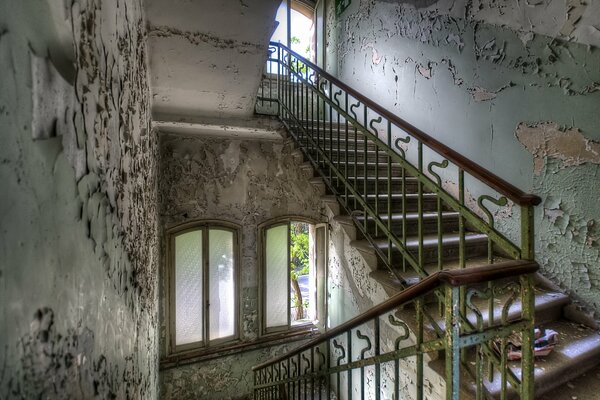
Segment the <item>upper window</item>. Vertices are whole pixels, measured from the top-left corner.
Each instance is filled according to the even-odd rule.
[[[287,219],[268,225],[262,229],[263,254],[262,279],[262,333],[272,333],[312,324],[323,320],[324,301],[325,263],[325,226],[312,224],[304,221],[296,221]]]
[[[279,42],[288,45],[291,49],[309,60],[313,60],[314,42],[314,27],[313,16],[314,10],[305,5],[304,3],[292,0],[289,18],[290,23],[289,38],[290,43],[288,43],[288,11],[287,0],[283,0],[276,14],[277,27],[272,36],[270,41]]]
[[[200,347],[205,347],[236,339],[238,335],[238,268],[237,257],[238,229],[228,224],[216,224],[209,223],[170,231],[169,233],[169,251],[170,335],[171,351],[175,352]]]

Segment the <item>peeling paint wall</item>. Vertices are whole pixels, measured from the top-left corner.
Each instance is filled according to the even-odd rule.
[[[270,219],[282,216],[296,215],[319,221],[323,219],[323,209],[316,191],[310,184],[298,158],[292,155],[292,146],[282,140],[251,140],[182,136],[162,133],[160,148],[160,209],[162,227],[168,228],[180,223],[198,219],[214,219],[230,221],[241,225],[241,296],[240,301],[241,341],[250,343],[258,337],[259,329],[258,322],[258,284],[257,243],[258,225]],[[163,398],[184,399],[235,399],[250,398],[252,385],[251,367],[286,349],[280,345],[161,371],[161,394]],[[165,319],[161,318],[161,349],[163,356],[166,352]],[[161,311],[165,309],[165,287],[161,285]],[[163,259],[163,277],[166,264]]]
[[[53,2],[23,0],[0,3],[0,129],[2,136],[0,155],[0,322],[0,398],[120,398],[156,398],[158,389],[158,316],[157,312],[158,226],[156,178],[158,146],[155,134],[149,129],[149,95],[147,70],[146,33],[142,2],[125,0]]]
[[[357,0],[339,17],[334,16],[333,1],[327,1],[327,68],[341,79],[421,129],[522,189],[541,195],[545,201],[536,211],[537,255],[544,272],[577,298],[600,313],[599,255],[596,243],[597,200],[600,196],[598,185],[598,144],[600,138],[600,34],[597,23],[600,19],[600,2],[558,1],[498,1],[492,0],[430,1]],[[510,231],[518,231],[516,218],[498,222]],[[481,188],[469,188],[476,196]]]

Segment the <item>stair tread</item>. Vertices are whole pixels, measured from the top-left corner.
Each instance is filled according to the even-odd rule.
[[[546,394],[539,398],[539,400],[570,400],[574,399],[581,400],[597,400],[600,392],[600,365],[599,365],[575,378],[564,385],[555,388],[551,394]]]
[[[469,244],[487,241],[487,235],[473,232],[465,232],[465,241]],[[458,232],[453,232],[451,233],[444,233],[442,236],[443,245],[458,244],[460,240],[460,236]],[[350,245],[360,250],[373,250],[371,243],[365,239],[355,240],[350,242]],[[423,235],[423,243],[424,247],[432,247],[438,245],[438,234]],[[418,237],[409,237],[405,242],[405,246],[410,249],[417,248],[419,244],[419,240]],[[385,238],[377,238],[373,241],[375,245],[383,249],[387,249],[388,245],[388,240]]]
[[[387,269],[378,269],[370,273],[370,276],[382,284],[387,286],[392,289],[402,290],[402,282],[398,279],[394,273]],[[397,271],[398,274],[404,281],[409,286],[418,282],[419,280],[419,276],[412,268],[408,267],[406,271]],[[473,268],[488,265],[489,262],[487,257],[476,257],[465,260],[465,268]],[[460,264],[459,260],[453,260],[451,261],[445,261],[443,269],[450,270],[460,269]],[[437,263],[429,263],[424,266],[425,271],[429,274],[433,274],[439,270]],[[493,262],[498,263],[508,261],[510,260],[498,257],[495,257]]]
[[[586,370],[600,364],[600,332],[584,326],[564,320],[544,324],[544,327],[557,331],[559,335],[558,343],[553,352],[542,358],[536,358],[535,367],[535,377],[536,397],[566,383]],[[495,398],[500,394],[500,384],[499,373],[492,382],[485,382],[487,388]],[[516,362],[508,362],[511,368],[517,376],[521,375],[520,363]]]
[[[381,220],[386,221],[390,219],[393,221],[401,221],[405,219],[403,213],[393,213],[389,214],[385,213],[380,213],[379,216]],[[423,219],[433,219],[437,220],[438,214],[437,212],[423,212]],[[449,211],[442,211],[442,218],[457,217],[459,216],[459,212]],[[406,220],[419,220],[419,213],[415,212],[406,212]],[[356,218],[362,221],[365,217],[361,215]],[[367,220],[374,220],[374,218],[370,216],[367,216]]]
[[[385,199],[388,197],[388,194],[378,194],[370,193],[366,195],[361,195],[361,197],[365,197],[368,199],[380,198]],[[426,199],[433,199],[437,198],[437,193],[422,193],[423,197]],[[391,196],[392,200],[402,199],[403,195],[402,193],[392,193]],[[418,199],[418,193],[406,193],[405,196],[409,199]],[[350,198],[354,197],[353,195],[349,195]]]
[[[563,293],[536,288],[535,293],[535,310],[537,315],[547,310],[555,308],[561,308],[570,302],[570,298]],[[481,313],[484,326],[489,322],[489,305],[487,299],[473,298],[472,302]],[[499,320],[502,307],[510,296],[508,293],[495,298],[495,306],[494,317],[497,324]],[[521,318],[521,303],[518,298],[509,308],[507,318],[510,320]],[[437,316],[437,304],[431,304],[426,307],[430,315]],[[472,324],[476,325],[476,316],[472,311],[467,313],[467,318]],[[445,319],[441,318],[437,318],[437,324],[442,330],[445,329]],[[426,324],[428,328],[433,330],[432,324]]]

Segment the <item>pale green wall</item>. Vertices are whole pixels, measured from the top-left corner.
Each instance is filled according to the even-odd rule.
[[[600,19],[600,1],[569,5],[564,1],[537,2],[535,6],[526,1],[395,1],[353,0],[351,5],[340,17],[335,17],[329,1],[327,70],[411,123],[522,189],[540,195],[544,201],[536,209],[537,256],[544,273],[594,309],[600,312],[600,261],[598,224],[600,220],[598,209],[600,160],[600,34],[594,24]],[[515,215],[498,225],[511,237],[515,238]],[[473,185],[468,188],[476,197],[481,191],[480,187]]]

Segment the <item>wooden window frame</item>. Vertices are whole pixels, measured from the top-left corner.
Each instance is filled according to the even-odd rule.
[[[167,263],[166,272],[167,304],[165,310],[168,350],[167,355],[179,354],[191,351],[203,350],[207,351],[239,341],[241,328],[240,303],[240,274],[241,226],[228,221],[218,220],[197,220],[178,225],[170,228],[166,231],[166,239],[167,243],[166,256]],[[175,238],[179,235],[198,230],[202,230],[202,302],[203,306],[202,327],[203,341],[180,345],[176,345],[175,262]],[[235,295],[234,304],[234,331],[233,335],[217,339],[209,340],[210,306],[208,302],[210,293],[209,280],[209,229],[225,230],[233,233],[234,291]]]
[[[325,322],[327,310],[327,258],[328,228],[327,224],[306,217],[293,215],[271,219],[259,225],[257,237],[259,270],[259,333],[261,337],[272,336],[285,333],[292,333],[302,331],[315,330],[315,324],[311,321],[305,323],[294,325],[291,324],[291,309],[289,297],[287,310],[288,322],[286,326],[270,327],[266,327],[266,234],[269,229],[284,225],[288,225],[288,236],[287,240],[288,254],[289,260],[290,238],[290,231],[289,227],[292,222],[306,223],[312,225],[315,229],[315,237],[317,229],[324,228],[323,248],[324,256],[323,266],[315,265],[315,273],[316,279],[322,278],[321,284],[317,281],[314,288],[317,292],[315,296],[315,307],[316,317],[320,317],[319,322],[316,328],[323,331],[326,325]],[[287,293],[291,291],[290,274],[288,268]],[[317,244],[314,249],[318,252]],[[321,303],[322,309],[318,308]],[[321,291],[319,285],[323,286]],[[319,257],[316,253],[315,257]]]

